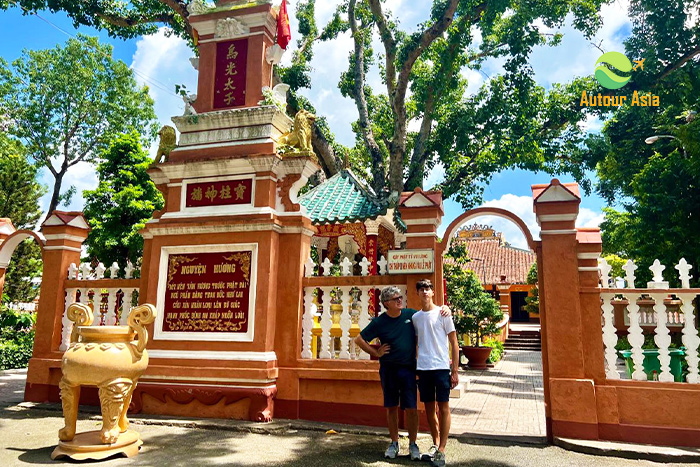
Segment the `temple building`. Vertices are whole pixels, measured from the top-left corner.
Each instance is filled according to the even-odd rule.
[[[539,321],[539,316],[529,316],[524,308],[525,298],[534,286],[527,284],[527,275],[532,265],[537,260],[534,252],[514,247],[507,243],[502,232],[496,232],[491,226],[474,224],[466,227],[457,232],[454,241],[464,243],[471,261],[468,268],[476,274],[486,290],[499,301],[504,312],[508,312],[512,322],[520,322]]]

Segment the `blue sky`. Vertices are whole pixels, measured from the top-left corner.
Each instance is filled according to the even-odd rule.
[[[196,90],[197,72],[191,67],[188,58],[193,55],[182,40],[166,36],[162,30],[156,35],[130,40],[113,39],[92,29],[81,27],[79,32],[97,36],[114,47],[114,58],[122,59],[136,71],[138,82],[148,85],[161,124],[169,124],[171,116],[182,115],[184,104],[174,92],[175,84],[185,84],[189,90]],[[352,100],[342,97],[336,87],[341,73],[347,68],[347,57],[353,43],[347,33],[332,42],[318,44],[313,60],[312,88],[304,92],[316,106],[318,113],[326,116],[337,138],[347,146],[355,141],[349,125],[358,117]],[[57,27],[72,35],[78,33],[66,15],[43,12],[36,16],[23,16],[18,8],[0,13],[0,25],[6,39],[0,43],[0,56],[9,61],[16,59],[23,49],[49,48],[65,42],[69,36]],[[568,24],[559,30],[565,37],[558,48],[540,47],[534,51],[531,61],[538,83],[547,88],[554,82],[565,82],[576,76],[590,75],[600,52]],[[538,230],[532,210],[531,184],[549,182],[548,174],[509,170],[495,175],[484,193],[485,204],[509,209],[523,219],[537,238]],[[631,25],[627,16],[628,0],[616,0],[602,10],[603,26],[593,40],[607,51],[623,50],[622,42],[630,33]],[[419,21],[426,17],[430,2],[416,2],[408,0],[388,0],[389,9],[397,14],[402,28],[414,31]],[[66,177],[65,186],[75,185],[79,193],[68,208],[78,210],[82,208],[81,190],[95,188],[97,181],[93,166],[79,163]],[[599,197],[591,195],[582,200],[578,225],[595,226],[602,220],[601,209],[604,203]],[[477,90],[486,78],[501,72],[502,61],[492,60],[485,63],[482,71],[462,70],[470,84],[469,91]],[[490,223],[516,246],[524,247],[524,239],[513,224],[497,218],[478,218],[477,223]],[[319,26],[325,25],[339,0],[324,0],[317,2],[316,16]],[[456,202],[445,200],[446,211],[441,231],[464,210]],[[294,49],[297,36],[294,13],[297,0],[289,0],[293,40],[289,49]],[[369,82],[375,90],[382,87],[378,71],[374,68],[369,75]],[[439,181],[442,175],[438,168],[430,174],[426,186]],[[591,131],[600,130],[600,121],[587,121],[587,128]],[[42,207],[47,208],[49,199],[47,195],[42,201]],[[289,50],[283,58],[283,63],[292,57]],[[52,179],[45,174],[43,180],[48,185]],[[571,181],[568,176],[560,176],[561,181]]]

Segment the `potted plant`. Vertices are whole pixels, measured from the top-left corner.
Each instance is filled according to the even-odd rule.
[[[452,260],[445,263],[444,268],[444,276],[446,280],[446,292],[448,305],[453,309],[453,320],[462,352],[468,360],[468,367],[475,369],[487,368],[487,361],[493,348],[482,345],[482,339],[497,332],[499,322],[504,318],[498,302],[485,292],[477,276],[471,271],[464,268],[468,260],[465,246],[457,244],[450,248],[448,255]]]

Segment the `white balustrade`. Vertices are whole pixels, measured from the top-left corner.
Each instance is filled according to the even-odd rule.
[[[335,264],[327,257],[320,263],[320,267],[316,268],[317,265],[310,255],[304,263],[305,268],[304,273],[305,277],[310,277],[321,276],[328,277],[332,275],[332,267],[337,266],[342,276],[351,276],[356,275],[352,267],[356,264],[360,266],[359,276],[368,276],[372,267],[372,261],[366,257],[362,257],[357,263],[348,257],[343,257],[339,263]],[[387,274],[387,267],[388,263],[385,257],[382,255],[376,263],[378,276]]]
[[[677,294],[682,301],[681,309],[683,313],[685,324],[683,330],[682,342],[686,349],[686,360],[688,364],[688,373],[686,379],[688,383],[696,384],[700,383],[700,378],[698,368],[699,363],[698,348],[700,344],[700,339],[698,336],[698,331],[695,326],[695,319],[693,301],[695,294]],[[690,288],[685,286],[683,288]]]
[[[615,332],[614,319],[614,307],[610,301],[604,301],[602,307],[604,323],[603,330],[603,341],[605,346],[606,376],[609,379],[619,379],[620,377],[616,369],[616,364],[617,356],[615,346],[617,342],[617,336]]]
[[[355,359],[366,360],[370,358],[363,350],[358,353],[354,345],[354,339],[357,334],[368,325],[372,317],[370,310],[371,297],[387,286],[359,286],[342,285],[336,286],[304,287],[304,312],[302,318],[301,351],[301,359],[316,359],[313,350],[315,341],[318,345],[318,359]],[[334,303],[341,305],[342,309],[337,325],[334,321],[334,314],[331,308]],[[322,310],[319,323],[314,323],[314,316],[318,316],[317,305],[319,296],[322,296]],[[406,286],[399,283],[397,286],[405,297]],[[356,326],[352,317],[357,313]],[[340,344],[336,355],[336,340]],[[356,312],[352,311],[355,307],[360,309]]]
[[[64,351],[67,349],[70,342],[70,336],[72,332],[72,328],[73,322],[68,319],[67,315],[67,311],[70,305],[76,301],[76,295],[77,289],[73,288],[66,290],[66,294],[64,306],[64,311],[62,319],[62,326],[61,343],[58,350]]]

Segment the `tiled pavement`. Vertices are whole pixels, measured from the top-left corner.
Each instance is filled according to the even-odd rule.
[[[471,379],[469,388],[460,399],[451,400],[450,404],[452,416],[451,433],[455,434],[470,433],[480,433],[514,435],[545,436],[545,422],[541,351],[514,351],[506,351],[503,358],[494,368],[480,371],[460,371],[460,380]]]

